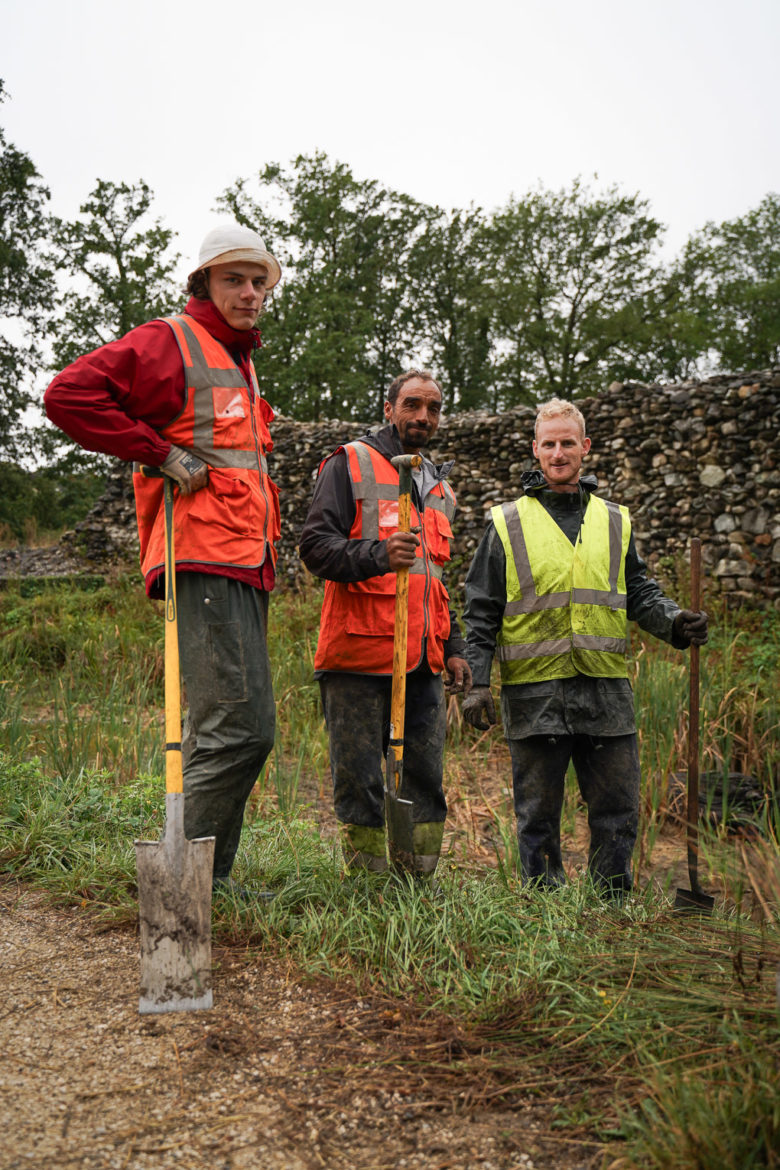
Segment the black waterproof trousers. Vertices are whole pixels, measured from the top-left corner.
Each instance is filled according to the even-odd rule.
[[[336,816],[341,823],[377,828],[384,825],[384,775],[389,733],[392,681],[390,677],[327,672],[319,680],[329,740]],[[441,675],[418,669],[406,676],[406,693],[402,796],[413,802],[414,823],[444,823],[447,808],[443,790],[443,755],[446,727],[446,713]]]
[[[222,880],[228,877],[237,851],[246,801],[274,744],[275,708],[266,639],[268,594],[242,582],[216,575],[182,572],[177,574],[180,661],[187,708],[182,743],[184,774],[184,822],[187,839],[215,835],[214,880]]]
[[[640,771],[637,738],[635,734],[612,736],[567,735],[537,736],[508,740],[511,753],[518,847],[523,874],[527,880],[553,886],[565,882],[561,854],[560,825],[568,763],[573,762],[582,796],[587,806],[590,832],[589,871],[595,883],[608,892],[620,893],[632,889],[631,858],[637,835],[639,802]]]

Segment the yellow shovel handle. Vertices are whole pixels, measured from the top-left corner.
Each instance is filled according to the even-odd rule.
[[[397,764],[402,763],[405,719],[405,705],[408,629],[409,568],[402,568],[396,572],[396,588],[391,705],[390,745]],[[406,467],[399,469],[398,531],[405,533],[410,532],[411,502],[411,467],[418,466],[421,461],[420,456],[413,456]],[[400,775],[400,769],[395,768],[396,784]]]
[[[165,563],[165,721],[166,741],[165,750],[166,772],[166,793],[183,793],[181,742],[181,700],[176,588],[175,549],[173,511],[173,485],[170,477],[164,476]]]

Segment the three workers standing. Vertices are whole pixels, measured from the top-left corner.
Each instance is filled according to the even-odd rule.
[[[328,731],[335,806],[347,868],[378,871],[387,868],[382,771],[389,735],[396,573],[410,570],[403,792],[412,805],[415,875],[431,875],[440,855],[446,811],[442,771],[446,720],[442,674],[464,695],[463,718],[482,730],[497,718],[489,683],[493,656],[500,660],[502,721],[510,749],[520,862],[524,879],[553,887],[565,880],[559,835],[565,775],[571,760],[588,810],[591,876],[610,895],[631,889],[631,857],[637,833],[640,772],[633,702],[626,664],[626,620],[679,648],[707,641],[707,614],[681,610],[649,577],[635,548],[628,509],[595,495],[596,480],[579,472],[591,446],[580,410],[556,398],[539,408],[533,450],[541,469],[522,476],[523,496],[494,509],[466,579],[466,647],[444,585],[456,500],[447,480],[452,463],[437,467],[424,456],[412,479],[412,532],[399,532],[397,454],[419,454],[439,428],[442,392],[430,371],[412,369],[393,380],[384,405],[385,426],[335,450],[321,465],[300,545],[301,559],[326,584],[315,664]],[[47,415],[84,447],[161,469],[176,481],[175,518],[180,657],[188,704],[183,744],[186,835],[216,837],[214,885],[228,885],[248,797],[274,742],[275,712],[266,640],[268,596],[274,585],[280,507],[266,464],[273,411],[261,395],[250,354],[259,341],[256,323],[267,293],[280,280],[280,267],[255,231],[229,224],[207,235],[186,289],[191,296],[182,314],[149,323],[77,360],[55,378],[44,396]],[[164,565],[162,483],[137,469],[134,478],[142,567],[149,596],[160,597]]]

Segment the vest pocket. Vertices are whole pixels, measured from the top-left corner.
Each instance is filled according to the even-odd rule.
[[[450,560],[450,540],[452,536],[452,528],[449,520],[444,513],[437,510],[429,509],[424,513],[426,521],[426,534],[429,556],[435,563],[443,565]]]
[[[391,578],[393,585],[392,592],[378,592],[362,590],[355,590],[350,586],[351,595],[350,604],[345,617],[345,629],[347,633],[367,637],[393,637],[395,620],[395,574],[386,574]]]

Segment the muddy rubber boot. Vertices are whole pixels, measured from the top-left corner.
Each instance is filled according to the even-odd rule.
[[[341,823],[338,827],[346,869],[351,872],[366,870],[377,873],[385,871],[388,867],[385,831],[384,827],[374,827]]]
[[[414,877],[417,882],[424,883],[432,889],[439,887],[433,876],[440,856],[444,827],[444,822],[424,822],[413,824],[414,866]]]

